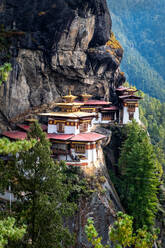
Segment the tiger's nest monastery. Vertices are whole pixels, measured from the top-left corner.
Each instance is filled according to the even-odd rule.
[[[81,166],[83,168],[89,170],[95,167],[99,167],[102,163],[103,155],[101,147],[102,141],[107,138],[105,135],[98,133],[92,131],[95,125],[106,125],[119,124],[121,125],[126,124],[134,119],[140,124],[138,102],[141,98],[135,95],[136,90],[123,87],[116,88],[116,95],[119,102],[115,106],[108,102],[101,100],[89,100],[93,96],[86,94],[81,95],[80,101],[76,101],[77,97],[72,95],[70,91],[68,95],[63,97],[63,102],[56,104],[55,112],[43,113],[38,114],[39,119],[47,123],[47,125],[41,125],[43,131],[47,133],[47,138],[51,141],[52,155],[55,160],[64,160],[67,165]],[[17,131],[8,131],[1,134],[11,140],[19,140],[26,139],[27,135],[27,132],[30,128],[29,122],[32,123],[35,119],[28,119],[22,124],[17,124]],[[5,194],[0,194],[0,200],[13,202],[15,199],[10,190],[5,192]]]
[[[76,96],[72,95],[70,90],[69,94],[63,97],[63,102],[56,104],[55,112],[41,113],[38,115],[41,120],[46,120],[48,125],[42,125],[43,130],[47,132],[47,137],[51,142],[53,155],[54,159],[66,161],[66,164],[71,165],[88,166],[95,165],[99,162],[101,143],[107,137],[103,135],[92,131],[94,125],[111,124],[113,123],[118,124],[126,124],[133,119],[140,123],[139,114],[138,102],[141,98],[135,95],[136,90],[130,88],[120,87],[116,89],[116,94],[118,99],[118,103],[115,107],[109,102],[101,100],[89,100],[93,96],[86,94],[81,94],[81,100],[76,101]],[[12,140],[21,139],[25,139],[30,126],[26,124],[20,124],[16,126],[22,131],[13,131],[5,132],[2,134]]]

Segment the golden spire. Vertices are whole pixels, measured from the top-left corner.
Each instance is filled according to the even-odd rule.
[[[131,95],[132,95],[137,91],[132,85],[131,83],[130,88],[127,89],[127,92]]]
[[[69,91],[68,95],[67,95],[63,97],[67,103],[71,103],[78,97],[73,95],[71,93],[71,87],[69,87]]]
[[[89,101],[87,100],[93,96],[91,95],[86,93],[86,90],[84,94],[81,94],[81,96],[84,102],[87,101]]]

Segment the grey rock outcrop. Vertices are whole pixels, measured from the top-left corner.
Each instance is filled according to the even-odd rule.
[[[86,234],[85,233],[85,227],[88,218],[93,218],[95,227],[100,237],[102,237],[102,243],[106,245],[109,241],[108,232],[109,232],[109,228],[113,223],[116,219],[118,211],[124,211],[119,198],[113,185],[108,175],[108,173],[104,159],[103,155],[103,159],[98,170],[97,171],[93,170],[87,170],[88,174],[86,174],[86,179],[88,182],[88,187],[94,192],[89,195],[79,200],[78,212],[76,216],[72,220],[70,224],[70,230],[76,234],[76,243],[74,248],[90,248],[91,244],[88,243]]]
[[[96,98],[110,99],[110,88],[116,87],[124,82],[125,78],[120,72],[119,67],[122,57],[123,52],[122,48],[116,49],[110,47],[105,43],[109,40],[111,32],[111,20],[107,6],[106,0],[49,0],[22,1],[16,0],[2,0],[0,6],[0,23],[4,26],[6,34],[10,33],[9,41],[10,45],[9,51],[11,55],[10,61],[13,69],[10,75],[8,82],[1,87],[0,92],[0,107],[1,119],[8,121],[19,114],[31,109],[33,107],[59,100],[62,95],[66,94],[70,85],[74,94],[78,95],[85,91],[89,92]]]

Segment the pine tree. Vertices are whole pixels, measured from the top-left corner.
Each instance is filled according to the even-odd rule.
[[[65,164],[55,163],[51,157],[51,153],[50,144],[38,123],[34,123],[28,136],[29,138],[33,138],[37,140],[37,142],[35,146],[27,152],[21,151],[14,164],[10,163],[6,168],[8,171],[8,179],[9,179],[14,193],[18,200],[12,207],[13,213],[16,213],[17,221],[25,223],[27,226],[27,235],[24,246],[30,242],[33,248],[42,248],[67,247],[71,245],[72,241],[72,237],[67,228],[64,228],[64,219],[72,214],[75,206],[76,205],[68,201],[70,194],[71,188],[70,184],[66,182],[65,168]]]
[[[127,126],[127,138],[124,143],[121,150],[121,155],[119,160],[119,164],[121,171],[122,186],[121,184],[122,192],[122,198],[124,206],[129,214],[133,216],[135,220],[135,224],[136,228],[140,228],[144,225],[150,226],[154,224],[155,216],[157,209],[157,205],[158,201],[157,197],[157,193],[159,181],[159,170],[160,166],[157,160],[154,152],[153,147],[147,134],[145,130],[140,127],[137,123],[133,122]]]

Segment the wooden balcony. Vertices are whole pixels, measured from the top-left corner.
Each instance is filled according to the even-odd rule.
[[[61,149],[52,149],[53,154],[61,155],[65,155],[69,154],[69,151]]]

